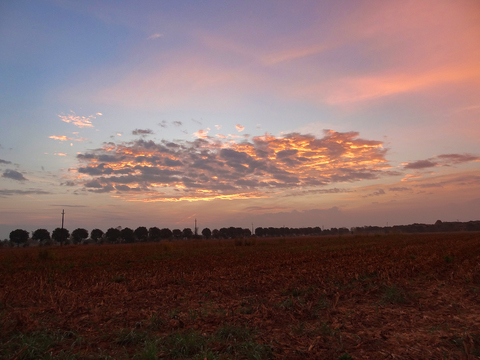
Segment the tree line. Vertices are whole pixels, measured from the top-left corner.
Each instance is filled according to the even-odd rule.
[[[83,228],[78,228],[70,232],[64,228],[57,228],[51,233],[43,228],[33,231],[31,235],[27,230],[17,229],[10,233],[9,240],[0,241],[0,246],[16,246],[27,245],[30,239],[42,245],[93,243],[116,243],[153,242],[163,240],[202,239],[232,239],[249,237],[253,235],[259,237],[312,236],[358,234],[400,233],[441,232],[466,231],[480,231],[480,221],[458,222],[443,222],[439,220],[434,224],[417,224],[389,226],[384,227],[374,226],[354,227],[350,229],[343,227],[339,228],[323,229],[319,227],[292,228],[286,227],[257,227],[253,234],[248,228],[232,227],[211,230],[205,227],[199,235],[190,228],[171,230],[167,228],[149,227],[140,226],[134,230],[130,228],[110,228],[105,232],[97,228],[89,232]]]

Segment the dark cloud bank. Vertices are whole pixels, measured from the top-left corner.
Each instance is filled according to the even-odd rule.
[[[7,178],[18,181],[27,181],[27,180],[20,172],[13,170],[8,169],[6,170],[5,170],[2,176],[2,177]]]

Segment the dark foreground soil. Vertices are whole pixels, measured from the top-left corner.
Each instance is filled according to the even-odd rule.
[[[52,247],[0,250],[0,358],[5,359],[288,359],[470,359],[480,358],[480,233],[454,233],[444,234],[324,237],[319,238],[255,239],[249,246],[231,241],[164,242],[148,244]]]

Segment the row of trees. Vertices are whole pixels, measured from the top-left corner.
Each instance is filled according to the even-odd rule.
[[[105,232],[99,229],[94,229],[89,233],[86,229],[80,228],[74,229],[71,234],[68,229],[61,228],[57,228],[51,233],[45,229],[38,229],[32,232],[31,238],[28,231],[20,229],[15,230],[10,233],[10,243],[17,245],[26,244],[30,239],[46,245],[55,243],[66,244],[71,243],[76,244],[88,242],[95,243],[127,243],[178,239],[206,238],[204,239],[215,238],[219,239],[222,238],[245,237],[252,235],[250,229],[234,228],[229,228],[215,229],[212,231],[208,228],[204,228],[201,233],[201,236],[197,235],[189,228],[171,230],[167,228],[152,227],[148,229],[142,226],[134,230],[127,227],[122,229],[121,227],[114,228],[110,228]]]
[[[121,227],[114,228],[110,228],[105,232],[99,229],[94,229],[89,233],[86,229],[80,228],[74,229],[71,234],[67,229],[56,228],[51,235],[47,229],[38,229],[33,232],[31,238],[26,230],[19,229],[15,230],[10,233],[10,240],[12,244],[21,245],[26,243],[29,239],[37,241],[43,244],[50,244],[57,243],[64,244],[71,243],[76,244],[88,242],[95,243],[127,243],[166,240],[193,239],[191,238],[218,239],[228,239],[248,237],[252,235],[250,229],[238,227],[221,228],[212,230],[205,228],[201,231],[201,235],[195,235],[192,229],[188,228],[171,230],[167,228],[152,227],[148,229],[142,226],[134,230],[127,227],[122,229]],[[297,228],[288,228],[288,227],[276,228],[272,227],[266,228],[259,227],[255,229],[255,235],[261,237],[298,236],[328,235],[329,234],[333,235],[349,233],[349,229],[343,228],[339,229],[333,228],[329,230],[323,230],[319,227]]]
[[[180,239],[204,238],[223,239],[248,237],[252,235],[249,229],[238,227],[221,228],[211,231],[208,227],[202,230],[201,235],[197,235],[189,228],[171,230],[167,228],[162,229],[155,227],[148,228],[141,226],[134,230],[127,227],[110,228],[105,232],[99,229],[94,229],[89,233],[86,229],[78,228],[70,233],[67,229],[57,228],[51,233],[45,229],[36,229],[31,236],[28,231],[20,229],[15,230],[10,233],[10,243],[17,245],[26,244],[30,239],[45,244],[59,243],[64,244],[71,243],[75,244],[84,243],[126,243]],[[337,235],[343,235],[351,233],[357,234],[401,232],[438,232],[461,231],[480,231],[480,221],[458,222],[443,222],[439,220],[434,224],[416,224],[387,227],[370,226],[351,228],[353,229],[341,228],[322,229],[318,227],[296,228],[283,227],[279,228],[272,227],[264,228],[258,226],[255,230],[254,235],[261,237],[304,236]]]

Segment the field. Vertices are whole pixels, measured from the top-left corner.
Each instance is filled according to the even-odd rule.
[[[165,242],[125,245],[100,245],[7,249],[0,250],[0,359],[13,359],[317,359],[471,359],[480,357],[480,233],[452,233],[440,234],[257,239],[248,244],[227,240]]]

